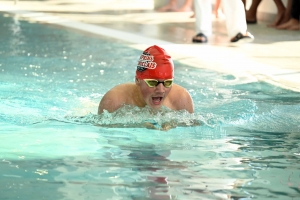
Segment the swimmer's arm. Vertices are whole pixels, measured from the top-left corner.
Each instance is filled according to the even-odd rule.
[[[98,114],[104,113],[102,112],[105,110],[106,110],[110,113],[111,113],[115,111],[121,107],[124,104],[121,98],[118,97],[120,96],[111,91],[110,91],[104,95],[99,104],[98,110]]]
[[[184,90],[183,94],[184,94],[182,98],[184,98],[183,103],[183,107],[185,108],[182,108],[186,110],[190,113],[194,113],[194,105],[193,100],[189,92],[185,89]]]
[[[194,106],[193,101],[189,93],[187,93],[184,107],[186,107],[184,109],[188,111],[190,113],[194,113]]]
[[[96,124],[96,126],[98,126],[108,128],[144,128],[151,129],[162,130],[162,129],[157,127],[153,124],[149,122],[143,122],[145,123],[135,124],[114,124],[100,125]]]
[[[100,124],[102,125],[96,124],[96,126],[99,126],[109,128],[143,128],[159,130],[163,131],[167,131],[173,128],[180,127],[185,127],[198,126],[202,125],[202,123],[198,121],[194,120],[190,122],[188,123],[190,124],[182,123],[184,122],[179,123],[175,121],[166,122],[161,125],[161,126],[156,123],[146,122],[139,123],[135,124],[122,124],[118,123],[114,124]]]
[[[181,87],[180,87],[176,95],[176,97],[171,97],[174,99],[174,103],[176,106],[176,110],[185,110],[189,112],[190,113],[194,113],[194,105],[193,100],[191,96],[187,90]],[[179,99],[178,97],[178,92],[180,95]]]
[[[179,127],[183,127],[198,126],[202,125],[202,123],[198,121],[194,120],[189,123],[190,124],[182,123],[183,122],[179,123],[174,121],[166,122],[161,125],[161,127],[158,127],[156,123],[156,125],[152,123],[148,122],[145,122],[144,124],[145,128],[150,129],[160,130],[163,131],[167,131],[173,128]]]
[[[160,130],[167,131],[173,128],[180,127],[185,127],[198,126],[202,125],[202,123],[198,121],[194,120],[188,124],[184,123],[179,123],[174,121],[163,123]]]

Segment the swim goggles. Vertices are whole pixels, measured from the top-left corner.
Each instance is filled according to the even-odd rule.
[[[143,79],[145,82],[149,87],[153,87],[158,86],[158,84],[162,83],[164,86],[164,87],[168,88],[172,86],[173,82],[173,79],[168,79],[163,81],[159,81],[155,79]]]

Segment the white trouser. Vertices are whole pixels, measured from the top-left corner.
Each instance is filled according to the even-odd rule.
[[[247,30],[247,28],[245,12],[244,6],[242,0],[221,0],[222,2],[223,10],[226,20],[226,25],[228,36],[231,38],[238,34],[239,32],[243,34],[245,34]],[[211,0],[194,0],[194,5],[196,22],[195,24],[197,33],[202,33],[206,35],[206,36],[210,36],[212,33],[212,4]]]

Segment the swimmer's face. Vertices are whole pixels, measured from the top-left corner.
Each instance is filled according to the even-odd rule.
[[[158,109],[163,105],[165,99],[171,90],[172,86],[168,87],[166,87],[161,83],[160,82],[157,86],[151,87],[149,87],[144,80],[140,79],[138,79],[137,78],[136,83],[140,88],[140,92],[141,90],[142,97],[147,105],[151,107],[151,108]],[[161,82],[166,81],[163,79],[159,79],[157,80]]]

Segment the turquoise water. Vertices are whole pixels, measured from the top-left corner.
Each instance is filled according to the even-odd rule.
[[[233,76],[195,68],[176,62],[175,81],[186,88],[192,95],[195,105],[195,114],[165,110],[152,116],[147,109],[126,108],[114,114],[96,115],[99,101],[106,91],[116,84],[133,81],[136,63],[141,52],[119,41],[39,24],[33,24],[0,14],[0,21],[0,161],[0,199],[7,199],[300,199],[300,147],[300,127],[299,123],[300,99],[299,93],[282,89],[263,82],[249,83],[241,83]],[[166,131],[146,129],[141,126],[146,121],[154,122],[158,124],[171,121],[185,125]],[[202,126],[188,126],[193,121],[199,121]]]

